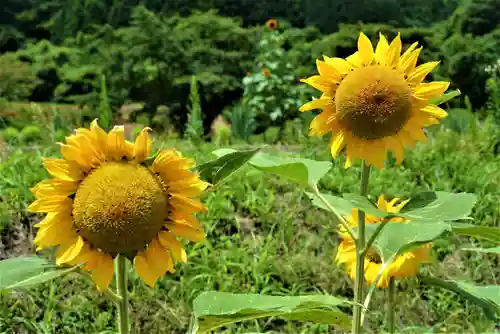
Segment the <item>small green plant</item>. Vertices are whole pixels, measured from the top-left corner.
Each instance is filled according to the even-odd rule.
[[[21,139],[26,143],[28,143],[36,141],[41,139],[42,138],[41,134],[41,130],[39,126],[35,125],[26,125],[21,131]]]
[[[7,143],[12,143],[16,142],[19,138],[20,134],[20,132],[17,128],[11,127],[7,127],[6,129],[2,131],[2,136]]]
[[[244,100],[243,102],[235,106],[231,111],[226,113],[226,117],[231,124],[232,133],[234,137],[243,140],[248,141],[249,137],[253,135],[258,125],[256,121],[256,114],[253,108],[249,107]]]
[[[203,139],[203,134],[204,134],[202,114],[199,93],[197,81],[196,77],[192,75],[190,89],[190,94],[189,99],[191,104],[190,105],[187,123],[186,126],[185,137],[189,140],[196,145],[199,145]]]

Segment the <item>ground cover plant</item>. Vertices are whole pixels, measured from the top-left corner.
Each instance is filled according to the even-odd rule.
[[[395,333],[490,333],[498,330],[500,288],[497,284],[500,231],[498,227],[499,197],[498,57],[500,49],[488,19],[468,21],[492,6],[486,1],[438,6],[442,13],[458,7],[451,17],[427,29],[422,18],[404,16],[398,28],[383,24],[339,25],[333,34],[323,36],[315,27],[293,28],[286,20],[270,19],[259,27],[242,26],[236,18],[219,17],[215,11],[172,14],[141,5],[124,14],[131,19],[128,25],[110,14],[109,25],[80,21],[80,33],[57,34],[54,24],[69,24],[57,14],[39,28],[52,33],[51,42],[35,38],[4,57],[1,73],[5,79],[0,104],[0,333]],[[41,20],[50,6],[19,15],[19,20]],[[51,103],[36,103],[44,93]],[[466,41],[475,51],[460,50]]]

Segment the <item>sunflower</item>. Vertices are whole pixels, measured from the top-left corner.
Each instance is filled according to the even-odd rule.
[[[371,41],[361,32],[358,41],[358,51],[345,59],[324,56],[324,61],[316,60],[319,74],[301,80],[322,92],[321,97],[305,104],[299,110],[304,112],[316,109],[322,109],[321,113],[312,120],[310,127],[310,135],[325,135],[332,130],[333,134],[330,145],[331,154],[335,158],[345,147],[347,156],[345,167],[349,167],[355,159],[365,160],[367,164],[382,170],[388,149],[394,153],[398,164],[403,160],[405,146],[414,147],[418,141],[426,142],[426,137],[422,128],[434,124],[438,124],[439,120],[447,116],[446,111],[428,102],[433,99],[442,95],[449,86],[449,82],[435,82],[423,83],[424,78],[440,63],[436,61],[416,66],[421,47],[417,49],[418,43],[414,43],[401,55],[402,45],[399,33],[390,45],[382,33],[374,51]]]
[[[266,22],[266,26],[269,30],[273,31],[277,30],[279,25],[278,20],[274,19],[270,19]]]
[[[402,278],[414,276],[417,274],[421,263],[429,263],[432,261],[431,252],[431,244],[427,244],[396,257],[393,262],[386,266],[376,286],[382,288],[388,288],[389,278]],[[345,229],[341,228],[338,233],[342,239],[335,259],[337,263],[346,265],[349,276],[354,280],[356,273],[356,248],[354,240],[346,233]],[[383,264],[378,254],[375,250],[371,249],[365,257],[365,278],[368,284],[372,284],[376,279],[381,269]],[[400,198],[395,198],[388,202],[382,194],[378,199],[377,205],[380,210],[391,213],[397,213],[407,204],[408,200],[402,201],[398,204]],[[347,217],[347,221],[352,227],[357,226],[358,216],[358,210],[353,208],[351,216]],[[382,218],[366,215],[365,220],[365,224],[376,224],[382,222]],[[406,219],[398,217],[389,218],[389,223],[405,223]]]
[[[151,286],[167,272],[174,272],[174,261],[186,262],[186,253],[177,236],[196,242],[204,238],[202,227],[192,214],[206,210],[203,204],[191,198],[199,195],[208,185],[189,169],[193,167],[193,160],[182,157],[175,149],[162,150],[148,166],[146,158],[150,155],[152,143],[148,135],[149,128],[144,128],[133,143],[125,140],[123,126],[114,127],[108,134],[94,120],[89,128],[76,129],[76,134],[66,137],[66,144],[60,144],[63,159],[48,158],[43,160],[44,167],[54,178],[42,181],[32,189],[37,199],[29,207],[29,211],[47,213],[46,217],[35,226],[39,228],[34,242],[38,250],[57,245],[56,264],[83,265],[84,269],[90,272],[98,288],[102,290],[107,288],[114,275],[113,260],[119,253],[134,261],[135,269],[140,277]]]
[[[263,72],[264,76],[269,78],[270,76],[271,78],[271,72],[269,68],[264,68]]]

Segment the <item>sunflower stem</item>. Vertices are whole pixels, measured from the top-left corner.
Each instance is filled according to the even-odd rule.
[[[356,244],[356,271],[354,292],[355,302],[353,311],[352,334],[360,334],[362,329],[361,320],[363,305],[362,307],[364,296],[363,292],[364,274],[364,260],[363,251],[365,247],[365,212],[361,210],[358,210],[358,219],[357,230],[358,238],[355,240]],[[361,173],[360,192],[360,196],[366,196],[368,187],[370,170],[370,166],[363,160]]]
[[[120,296],[121,300],[116,302],[118,314],[118,328],[120,334],[129,334],[129,322],[128,301],[127,274],[126,257],[119,254],[115,260],[116,281],[117,291],[117,295]]]
[[[395,281],[392,277],[391,279],[390,277],[388,290],[387,307],[387,315],[388,333],[395,333],[394,312],[395,287]]]

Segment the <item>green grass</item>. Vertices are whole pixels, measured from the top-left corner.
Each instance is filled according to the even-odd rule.
[[[352,284],[343,271],[333,263],[338,241],[333,218],[326,213],[312,207],[302,189],[282,179],[245,167],[204,200],[210,212],[199,216],[208,236],[202,243],[188,245],[188,264],[177,264],[177,273],[161,279],[153,290],[149,288],[133,274],[130,283],[133,323],[136,333],[185,333],[191,316],[192,299],[205,290],[293,295],[312,293],[327,293],[352,299]],[[369,190],[370,196],[378,196],[382,191],[389,196],[408,197],[413,191],[426,189],[474,192],[481,198],[472,213],[477,224],[497,226],[499,222],[498,204],[500,200],[500,156],[495,151],[500,139],[500,131],[493,124],[488,124],[464,135],[440,130],[435,131],[428,145],[421,145],[408,153],[403,166],[372,173]],[[116,316],[113,305],[97,293],[91,283],[75,274],[26,291],[0,293],[0,333],[112,333]],[[33,198],[28,189],[47,175],[41,166],[40,156],[57,155],[55,146],[43,144],[41,148],[9,147],[0,154],[0,228],[1,232],[0,257],[32,252],[30,227],[40,217],[26,214],[26,207]],[[433,328],[435,333],[478,333],[491,332],[493,327],[482,314],[480,309],[449,292],[421,285],[415,278],[399,283],[397,297],[397,317],[405,327],[415,326]],[[437,264],[422,269],[445,278],[452,277],[473,280],[481,284],[492,284],[500,273],[495,257],[457,252],[457,245],[478,241],[452,239],[435,245]],[[279,318],[246,322],[223,329],[220,333],[343,333],[324,326],[284,321]],[[321,190],[337,194],[357,191],[359,166],[344,171],[343,162],[340,158],[320,184]],[[322,160],[330,160],[325,141],[313,139],[300,146],[289,147],[271,146],[267,150]],[[160,137],[154,145],[174,146],[200,163],[211,159],[208,153],[216,147],[208,143],[197,149],[185,141],[162,141]],[[384,322],[384,291],[376,291],[367,322],[370,333],[380,333]],[[24,235],[14,252],[5,244],[16,235]],[[405,333],[419,333],[416,328],[408,328]]]

